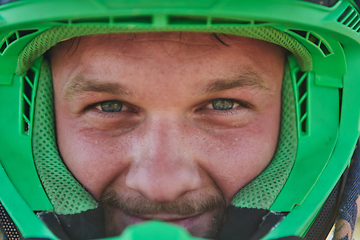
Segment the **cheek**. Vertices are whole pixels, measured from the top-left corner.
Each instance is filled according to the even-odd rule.
[[[131,143],[130,139],[121,138],[121,140],[116,136],[84,127],[84,123],[80,120],[67,119],[64,117],[57,117],[57,138],[60,154],[66,166],[79,182],[98,200],[104,188],[114,180],[115,176],[123,175],[127,170],[130,160],[127,156],[130,149]]]
[[[280,100],[265,112],[260,114],[255,121],[242,128],[223,131],[213,134],[208,134],[206,138],[203,137],[203,143],[198,148],[194,149],[198,155],[199,163],[203,169],[207,172],[222,192],[228,204],[230,203],[233,197],[238,191],[262,172],[267,167],[271,160],[276,149],[278,137],[280,121]]]

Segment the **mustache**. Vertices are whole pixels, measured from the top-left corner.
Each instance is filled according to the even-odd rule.
[[[151,215],[158,214],[173,214],[181,216],[189,216],[198,214],[207,211],[218,209],[226,209],[226,203],[224,198],[219,192],[215,192],[209,195],[204,199],[204,197],[199,197],[183,195],[183,196],[172,202],[166,203],[157,203],[150,200],[142,196],[132,197],[121,196],[114,190],[107,190],[101,195],[99,203],[104,207],[109,205],[118,208],[124,212],[130,214],[137,216]]]

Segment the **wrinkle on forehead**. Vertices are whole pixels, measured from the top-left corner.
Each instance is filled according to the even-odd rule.
[[[190,59],[209,55],[215,49],[228,48],[223,44],[211,33],[170,32],[161,32],[157,33],[138,33],[134,34],[124,33],[119,33],[99,35],[91,35],[78,38],[76,41],[72,40],[59,43],[54,49],[62,49],[59,51],[66,57],[72,57],[80,52],[84,53],[89,51],[81,51],[84,49],[98,49],[101,54],[115,55],[132,57],[135,58],[149,58],[154,56],[158,56],[159,53],[164,53],[165,56],[176,56],[178,58],[185,58]],[[151,46],[147,48],[147,51],[143,51],[142,46]],[[238,37],[241,41],[243,37]],[[93,52],[93,54],[97,54],[97,51]],[[99,50],[106,50],[105,52]]]
[[[221,43],[214,37],[214,33],[203,33],[181,32],[152,32],[150,33],[131,33],[133,34],[125,33],[114,33],[102,35],[96,35],[99,41],[103,41],[105,39],[109,39],[114,38],[122,40],[128,40],[140,42],[145,41],[163,41],[176,42],[183,43],[191,45],[209,45],[213,46]],[[227,35],[221,34],[225,36]]]

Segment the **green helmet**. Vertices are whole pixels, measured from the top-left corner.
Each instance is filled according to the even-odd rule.
[[[303,237],[307,235],[309,239],[321,239],[314,233],[323,234],[318,226],[323,223],[334,222],[333,210],[340,195],[344,172],[349,166],[359,134],[360,100],[359,94],[360,86],[358,67],[360,52],[360,16],[355,2],[343,0],[336,1],[244,0],[204,0],[200,1],[144,0],[130,1],[98,0],[24,0],[6,3],[0,6],[0,113],[0,179],[1,226],[8,238],[12,235],[26,238],[77,239],[104,238],[96,229],[102,227],[98,204],[82,185],[74,178],[62,161],[57,150],[53,104],[52,75],[43,55],[54,45],[67,39],[93,34],[186,31],[231,34],[267,41],[281,46],[289,51],[282,92],[281,126],[277,148],[270,165],[257,177],[237,193],[227,211],[227,218],[219,238],[227,239],[274,239],[291,236]],[[118,239],[194,239],[185,230],[166,223],[151,222],[141,225],[129,226]],[[79,225],[83,225],[85,230],[75,233]],[[319,227],[327,233],[330,227]]]

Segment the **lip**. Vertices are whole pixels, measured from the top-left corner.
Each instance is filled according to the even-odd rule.
[[[203,214],[203,213],[198,214],[190,216],[183,216],[167,214],[145,215],[147,216],[136,216],[128,213],[124,213],[125,218],[126,218],[129,225],[143,222],[151,220],[158,220],[174,224],[181,226],[185,228],[189,231],[195,226],[196,226],[200,219]]]

